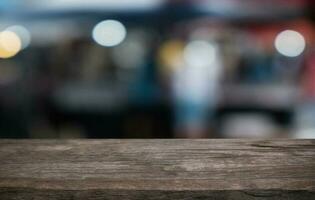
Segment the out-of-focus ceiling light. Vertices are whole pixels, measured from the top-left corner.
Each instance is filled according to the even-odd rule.
[[[92,36],[96,43],[97,43],[102,46],[109,47],[117,46],[118,45],[125,39],[127,32],[125,27],[121,22],[114,20],[106,20],[97,24],[94,28],[92,34]]]
[[[19,37],[15,32],[9,31],[8,32],[7,30],[0,33],[0,58],[9,58],[14,56],[20,51],[22,47],[22,43],[20,38]]]
[[[278,34],[275,40],[275,47],[278,52],[283,55],[289,57],[296,57],[302,54],[305,48],[306,44],[305,40],[303,36],[303,35],[296,31],[290,30],[285,30]]]
[[[187,64],[192,67],[207,67],[215,62],[217,58],[216,57],[216,48],[213,44],[206,41],[202,41],[201,39],[200,41],[196,40],[198,41],[193,41],[187,44],[187,45],[184,50],[184,59]]]
[[[20,38],[21,42],[21,48],[23,49],[27,48],[30,44],[31,40],[31,35],[29,31],[24,27],[20,25],[13,25],[15,26],[11,26],[6,29],[8,31],[13,32]]]

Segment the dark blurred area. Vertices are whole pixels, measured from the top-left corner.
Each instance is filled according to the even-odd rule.
[[[90,0],[0,0],[0,138],[271,138],[315,138],[315,2],[310,0]]]

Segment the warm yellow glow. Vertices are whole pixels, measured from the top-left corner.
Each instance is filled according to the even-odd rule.
[[[179,68],[183,65],[183,57],[182,57],[184,46],[183,42],[177,40],[173,40],[165,43],[160,47],[159,54],[159,58],[160,64],[168,69],[168,71],[173,71]]]
[[[0,58],[9,58],[14,56],[21,50],[22,46],[22,45],[21,41],[19,37],[16,33],[9,31],[4,31],[0,33]]]

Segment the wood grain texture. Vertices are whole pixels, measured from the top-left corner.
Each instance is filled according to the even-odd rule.
[[[94,200],[109,199],[225,199],[303,199],[315,199],[315,140],[309,140],[192,140],[154,140],[0,140],[0,199],[7,200],[19,199],[28,200],[57,199],[90,199]]]

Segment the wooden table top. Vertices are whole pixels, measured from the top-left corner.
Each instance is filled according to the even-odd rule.
[[[214,139],[156,139],[150,140],[141,139],[137,140],[0,140],[0,200],[23,199],[91,199],[95,200],[106,199],[229,199],[315,199],[315,140],[282,140]]]

